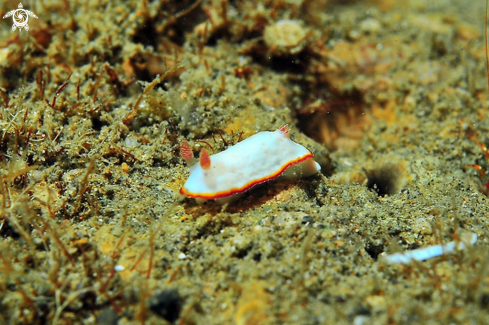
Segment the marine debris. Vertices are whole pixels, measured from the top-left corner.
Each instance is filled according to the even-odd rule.
[[[445,244],[439,244],[413,250],[408,251],[401,253],[396,253],[382,256],[383,259],[390,263],[398,263],[405,264],[410,262],[414,260],[418,261],[422,261],[439,256],[450,253],[465,249],[466,247],[471,246],[477,241],[477,235],[474,233],[466,233],[461,236],[460,240],[455,240]]]

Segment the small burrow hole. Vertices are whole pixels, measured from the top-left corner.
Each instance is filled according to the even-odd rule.
[[[406,176],[406,164],[398,159],[394,160],[383,160],[379,163],[376,163],[374,167],[366,170],[367,180],[367,187],[376,192],[379,196],[392,195],[398,193],[404,185]]]
[[[365,250],[369,255],[372,259],[377,260],[379,255],[384,251],[384,246],[381,244],[376,245],[372,243],[367,243],[364,248]]]

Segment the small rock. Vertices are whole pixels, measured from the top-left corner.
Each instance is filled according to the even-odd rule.
[[[104,309],[98,314],[97,319],[97,324],[102,325],[117,325],[119,318],[119,316],[111,307]]]
[[[304,225],[308,224],[311,225],[314,221],[314,217],[310,215],[304,215],[301,222],[303,226]]]
[[[296,54],[302,50],[306,44],[306,40],[307,32],[299,20],[282,19],[271,25],[266,27],[264,33],[264,41],[274,54]]]
[[[384,296],[376,295],[370,295],[365,298],[365,302],[373,313],[380,312],[382,312],[386,310],[386,300]]]
[[[360,22],[360,28],[363,32],[372,33],[378,33],[382,31],[382,26],[380,22],[377,19],[373,18],[367,18]]]

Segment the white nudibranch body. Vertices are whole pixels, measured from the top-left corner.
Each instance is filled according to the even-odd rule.
[[[256,185],[276,178],[280,176],[293,178],[310,176],[316,173],[321,169],[318,163],[313,160],[313,153],[301,145],[294,142],[288,138],[289,130],[286,125],[273,132],[260,132],[242,141],[222,152],[209,156],[205,149],[201,152],[200,161],[190,168],[190,176],[180,190],[180,194],[200,200],[214,199],[222,203],[229,203],[236,199],[244,192]],[[182,156],[188,161],[193,158],[189,145],[185,141],[181,148]]]

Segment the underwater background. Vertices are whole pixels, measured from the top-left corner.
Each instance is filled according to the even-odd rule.
[[[132,0],[128,1],[76,0],[8,1],[0,2],[0,93],[0,324],[483,324],[489,319],[488,184],[489,155],[488,74],[486,68],[485,5],[484,1],[304,0]],[[296,180],[280,179],[253,188],[237,201],[224,206],[212,201],[201,204],[178,194],[190,172],[180,153],[180,145],[185,138],[196,158],[204,147],[210,154],[218,153],[258,132],[274,130],[288,123],[291,139],[312,151],[322,173]],[[394,254],[432,247],[441,249],[441,255],[397,263],[387,260]]]

